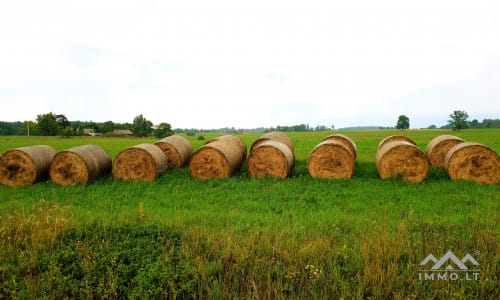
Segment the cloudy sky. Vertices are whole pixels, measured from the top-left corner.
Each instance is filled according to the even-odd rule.
[[[101,1],[1,0],[0,5],[0,121],[35,120],[38,114],[52,112],[65,114],[70,120],[130,122],[140,113],[155,123],[168,122],[176,128],[254,127],[298,124],[302,123],[340,127],[362,125],[394,126],[400,114],[409,115],[411,127],[425,127],[431,124],[444,125],[452,110],[466,110],[472,118],[500,118],[500,4],[498,0],[484,1],[430,0],[329,1],[217,0],[183,1],[139,0]]]

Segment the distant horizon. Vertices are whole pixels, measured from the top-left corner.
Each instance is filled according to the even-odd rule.
[[[272,126],[264,126],[242,127],[228,126],[204,128],[188,126],[189,127],[179,127],[169,123],[172,127],[173,130],[188,130],[215,131],[224,129],[247,130],[252,130],[267,129],[281,127],[291,127],[301,125],[306,125],[313,130],[321,125],[328,129],[320,129],[325,131],[346,130],[366,130],[389,129],[395,129],[396,124],[387,126],[379,125],[359,125],[338,127],[336,126],[332,127],[324,124],[312,125],[308,123],[292,124],[279,124]],[[69,122],[93,123],[100,124],[111,121],[114,124],[132,124],[134,121],[124,122],[117,122],[110,120],[104,121],[82,120],[74,120],[68,119]],[[437,130],[447,125],[447,122],[440,124],[430,124],[426,126],[418,127],[411,126],[411,119],[410,122],[410,129],[431,129],[430,126],[435,125]],[[481,123],[485,120],[500,120],[500,118],[489,118],[477,119],[469,118],[469,122],[476,120]],[[0,120],[0,122],[15,123],[23,123],[28,121],[36,123],[36,120],[10,121]],[[159,125],[161,122],[152,124],[155,126]]]

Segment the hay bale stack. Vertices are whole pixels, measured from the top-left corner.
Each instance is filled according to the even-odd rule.
[[[445,158],[444,165],[449,177],[454,180],[458,179],[471,180],[480,183],[494,184],[500,182],[500,159],[497,153],[491,149],[481,144],[468,142],[463,142],[452,147],[448,152]]]
[[[165,154],[158,146],[151,144],[141,144],[132,147],[126,148],[117,155],[113,161],[112,167],[114,176],[121,180],[133,180],[154,181],[161,173],[167,169],[167,158]]]
[[[327,141],[330,140],[338,142],[344,145],[350,149],[354,156],[355,160],[357,156],[357,147],[354,141],[349,137],[345,135],[341,134],[333,134],[324,138],[323,141]]]
[[[411,182],[421,182],[426,178],[428,171],[428,162],[425,155],[417,146],[405,141],[393,141],[384,144],[378,151],[376,157],[376,164],[379,174],[382,179],[393,178],[399,177]]]
[[[174,135],[163,138],[154,144],[159,147],[165,154],[167,158],[167,168],[179,168],[185,165],[191,158],[193,150],[192,146],[188,139],[178,135]]]
[[[458,137],[451,135],[441,135],[436,137],[430,141],[426,148],[426,155],[429,161],[432,166],[440,168],[444,168],[444,163],[445,157],[448,151],[454,146],[460,143],[464,142],[464,140]]]
[[[241,167],[243,160],[242,149],[240,144],[229,138],[223,138],[221,139],[215,139],[206,144],[196,151],[193,155],[189,165],[189,170],[191,178],[204,179],[226,178],[230,176]]]
[[[292,169],[294,164],[294,155],[289,146],[278,141],[270,140],[261,142],[258,146],[256,146],[250,154],[247,163],[247,170],[250,177],[261,178],[268,176],[284,179],[288,176]]]
[[[378,146],[378,150],[387,143],[395,141],[405,141],[416,146],[416,143],[411,139],[405,136],[399,135],[393,135],[387,137],[380,142]]]
[[[240,150],[242,158],[242,161],[246,160],[247,153],[247,149],[245,143],[239,138],[235,136],[231,135],[222,135],[222,136],[212,139],[208,140],[205,144],[208,144],[215,141],[222,141],[235,144]]]
[[[355,166],[355,155],[352,148],[348,147],[345,142],[334,140],[326,140],[317,145],[312,151],[308,158],[307,164],[309,173],[312,177],[336,179],[345,178],[351,178],[354,172]]]
[[[6,151],[0,158],[0,184],[10,186],[31,185],[47,177],[51,161],[56,153],[56,152],[52,147],[44,145],[35,145],[37,146],[22,147]]]
[[[289,147],[293,154],[294,148],[291,139],[285,134],[281,132],[270,132],[263,135],[252,143],[250,150],[250,153],[259,145],[264,142],[270,140],[277,141],[282,143]]]
[[[86,184],[98,178],[107,174],[111,171],[111,166],[112,162],[110,157],[102,147],[95,145],[85,145],[83,146],[75,147],[58,153],[53,157],[50,167],[50,172],[49,172],[52,182],[62,185],[67,185]]]

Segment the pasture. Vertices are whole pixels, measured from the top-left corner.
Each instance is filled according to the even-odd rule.
[[[396,179],[380,180],[375,165],[375,155],[378,143],[391,134],[402,134],[412,138],[423,151],[431,139],[441,134],[454,134],[468,141],[480,142],[500,154],[500,129],[453,131],[444,130],[374,131],[342,131],[356,142],[358,153],[354,175],[350,180],[311,179],[307,171],[307,157],[316,144],[331,132],[288,133],[295,147],[296,165],[286,180],[248,178],[245,168],[228,179],[206,180],[191,179],[187,167],[168,171],[152,182],[123,182],[108,176],[87,185],[62,187],[47,181],[24,187],[0,187],[0,298],[93,298],[246,299],[422,299],[497,299],[500,291],[500,265],[499,222],[500,184],[488,185],[464,181],[451,181],[443,171],[431,167],[427,178],[422,183],[412,183]],[[0,137],[0,153],[13,148],[38,144],[50,145],[58,151],[85,144],[98,144],[114,157],[126,147],[142,143],[154,143],[156,139],[88,137]],[[420,262],[432,252],[438,259],[451,249],[460,259],[469,253],[478,261],[480,274],[477,279],[419,280]],[[240,134],[247,147],[262,134]],[[205,142],[196,135],[189,138],[195,151]],[[203,134],[205,141],[218,135]]]

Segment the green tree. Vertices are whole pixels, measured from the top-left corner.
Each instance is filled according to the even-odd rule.
[[[163,123],[159,124],[157,129],[155,131],[155,137],[159,138],[163,138],[174,134],[174,132],[173,132],[170,124],[168,123]]]
[[[452,130],[457,131],[463,129],[465,129],[469,127],[469,123],[467,119],[468,119],[469,115],[464,111],[452,111],[454,112],[448,116],[451,118],[448,122]]]
[[[61,136],[63,137],[67,137],[74,136],[75,134],[75,130],[74,132],[73,128],[69,127],[66,127],[60,131]]]
[[[111,132],[115,129],[115,124],[111,121],[108,121],[104,122],[101,128],[102,132],[102,133],[106,133]]]
[[[18,132],[22,129],[23,125],[21,122],[4,122],[0,121],[0,135],[15,135],[20,133]]]
[[[64,128],[72,126],[71,125],[71,124],[68,120],[66,116],[62,114],[57,114],[59,115],[55,115],[57,123],[59,124],[60,128],[64,129]]]
[[[22,126],[17,133],[17,134],[22,135],[37,135],[37,130],[36,123],[32,121],[24,121]]]
[[[142,115],[142,114],[135,117],[132,124],[132,130],[135,136],[144,137],[149,135],[152,131],[152,126],[153,126],[152,122],[148,120]]]
[[[409,129],[410,125],[409,117],[408,117],[405,115],[400,115],[397,122],[396,127],[396,129],[400,129],[402,130]]]
[[[56,115],[53,113],[49,113],[45,114],[39,115],[37,117],[37,125],[39,130],[42,135],[47,136],[53,136],[58,135],[61,130],[62,129],[57,121]]]

